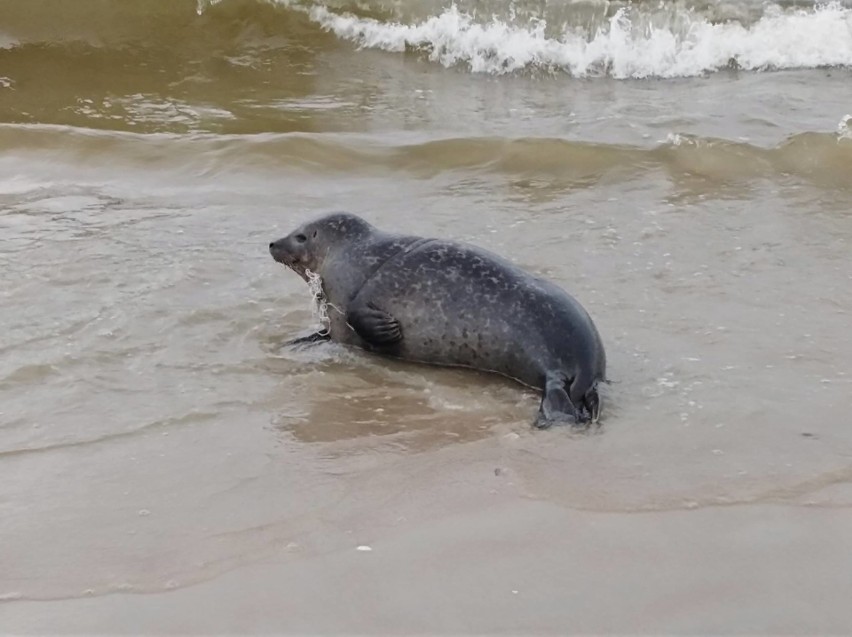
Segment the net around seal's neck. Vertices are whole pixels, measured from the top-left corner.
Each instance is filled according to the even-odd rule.
[[[330,319],[328,315],[328,309],[329,303],[323,289],[322,279],[320,275],[306,268],[305,273],[308,286],[312,296],[312,314],[319,322],[321,327],[320,332],[326,334],[330,332]]]

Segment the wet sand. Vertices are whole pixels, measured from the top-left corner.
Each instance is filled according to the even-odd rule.
[[[852,554],[836,550],[835,539],[846,532],[852,520],[847,508],[810,508],[762,505],[648,513],[597,513],[578,511],[506,493],[505,477],[493,477],[491,486],[476,472],[466,471],[452,477],[466,486],[457,511],[414,523],[401,519],[388,529],[349,534],[349,543],[331,552],[306,556],[298,545],[281,547],[263,561],[186,589],[148,595],[126,595],[48,602],[24,602],[0,607],[3,630],[13,633],[192,634],[298,633],[303,634],[566,634],[848,634],[850,627],[849,595]]]

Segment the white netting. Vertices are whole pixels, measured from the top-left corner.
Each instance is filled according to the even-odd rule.
[[[322,281],[320,275],[308,269],[305,273],[310,291],[312,296],[312,312],[314,316],[320,323],[322,327],[322,331],[328,331],[330,322],[328,314],[328,303],[323,290]]]

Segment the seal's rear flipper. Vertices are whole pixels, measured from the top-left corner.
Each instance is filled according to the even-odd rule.
[[[367,343],[378,348],[387,348],[397,344],[402,341],[402,332],[399,322],[391,315],[377,308],[371,302],[349,310],[346,316],[346,320],[350,327]]]
[[[592,423],[597,423],[599,418],[601,407],[601,401],[595,385],[588,390],[586,392],[583,398],[583,403],[588,411]]]
[[[573,405],[565,388],[565,379],[560,375],[547,376],[547,381],[539,413],[535,423],[536,427],[544,429],[556,424],[585,425],[587,418]]]

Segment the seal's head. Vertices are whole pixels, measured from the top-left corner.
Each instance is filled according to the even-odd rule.
[[[270,253],[276,261],[285,265],[308,281],[307,271],[321,274],[323,262],[331,250],[340,244],[364,237],[372,231],[372,226],[361,218],[347,213],[334,213],[314,220],[304,224],[287,236],[269,244]]]

